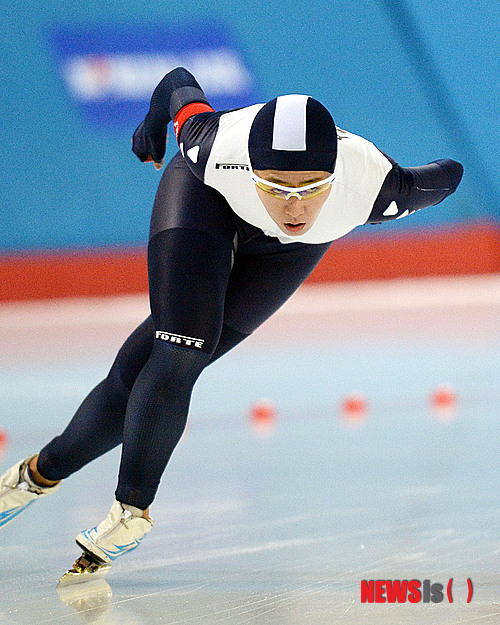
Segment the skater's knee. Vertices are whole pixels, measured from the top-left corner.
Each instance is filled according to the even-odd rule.
[[[148,373],[160,382],[168,382],[170,386],[174,385],[179,388],[192,386],[201,372],[209,362],[210,354],[183,347],[176,346],[161,340],[156,340],[147,365]]]

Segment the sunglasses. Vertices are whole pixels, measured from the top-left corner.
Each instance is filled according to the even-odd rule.
[[[251,178],[258,188],[272,196],[281,199],[287,200],[293,196],[303,199],[310,199],[322,193],[328,189],[334,180],[334,174],[330,175],[329,177],[305,186],[297,187],[289,187],[276,184],[261,178],[252,172]]]

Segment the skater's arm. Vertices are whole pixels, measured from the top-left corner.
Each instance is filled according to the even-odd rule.
[[[178,129],[191,115],[214,110],[210,105],[202,89],[192,74],[184,68],[180,67],[166,74],[154,91],[150,103],[150,108],[144,120],[136,130],[133,136],[133,151],[142,162],[153,161],[157,169],[161,168],[166,148],[167,126],[171,120],[176,120],[176,135]]]
[[[463,168],[461,164],[451,159],[440,159],[423,166],[403,168],[390,158],[385,155],[393,165],[386,177],[366,223],[378,223],[406,216],[422,208],[437,204],[453,193],[460,183],[463,173]]]

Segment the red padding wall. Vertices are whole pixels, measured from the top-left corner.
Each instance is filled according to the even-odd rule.
[[[500,227],[494,223],[476,223],[428,231],[423,234],[403,234],[355,239],[342,239],[334,243],[308,282],[351,281],[408,277],[500,273]],[[146,249],[98,249],[75,252],[59,252],[30,254],[24,253],[0,256],[0,301],[11,301],[82,296],[98,296],[146,292],[147,286]]]

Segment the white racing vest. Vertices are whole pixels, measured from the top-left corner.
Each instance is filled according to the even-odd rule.
[[[359,225],[366,223],[387,173],[392,169],[392,164],[372,143],[354,134],[338,129],[338,152],[331,192],[311,229],[303,235],[290,236],[281,231],[269,215],[257,194],[255,185],[250,176],[251,169],[248,148],[248,138],[254,117],[264,104],[259,104],[221,115],[218,129],[205,167],[204,182],[221,193],[238,216],[250,224],[263,230],[266,235],[277,237],[282,243],[299,242],[315,244],[328,242],[341,237]],[[195,158],[197,153],[192,147],[185,152],[180,145],[187,163],[191,160],[190,154]]]

